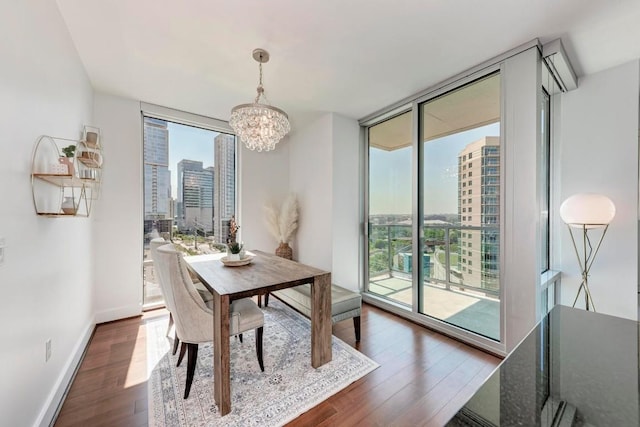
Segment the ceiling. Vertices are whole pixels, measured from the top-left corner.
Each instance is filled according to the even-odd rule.
[[[500,121],[500,74],[494,74],[433,99],[421,105],[422,123],[422,134],[420,140],[426,142],[495,122]],[[372,146],[383,150],[391,151],[412,145],[412,112],[409,111],[370,127],[368,143]]]
[[[630,0],[343,0],[56,0],[94,88],[99,91],[226,120],[233,105],[253,101],[258,79],[258,65],[251,57],[252,49],[260,47],[269,51],[271,59],[264,67],[265,93],[270,103],[288,112],[295,128],[295,115],[315,111],[336,112],[351,118],[360,118],[535,38],[544,43],[560,37],[578,76],[593,73],[640,57],[640,0]]]

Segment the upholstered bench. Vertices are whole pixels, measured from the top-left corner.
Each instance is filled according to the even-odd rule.
[[[332,322],[334,323],[351,318],[353,319],[356,341],[360,341],[360,322],[362,298],[360,294],[332,284],[331,290],[332,302]],[[309,284],[305,284],[299,286],[276,291],[272,293],[279,299],[292,307],[307,317],[311,317],[311,288]],[[269,294],[265,298],[265,305],[268,305]]]

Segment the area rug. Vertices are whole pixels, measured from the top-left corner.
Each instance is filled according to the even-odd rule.
[[[255,351],[255,336],[253,331],[244,334],[242,343],[232,336],[230,344],[232,412],[221,418],[213,398],[213,361],[211,344],[200,344],[196,369],[189,398],[183,399],[186,376],[186,356],[180,367],[176,368],[177,356],[171,355],[172,339],[166,336],[168,319],[147,323],[147,347],[149,374],[149,426],[282,426],[378,367],[376,363],[334,336],[332,344],[332,361],[314,370],[310,364],[310,321],[273,297],[269,307],[263,308],[265,319],[263,342],[263,352],[265,372],[260,371]]]

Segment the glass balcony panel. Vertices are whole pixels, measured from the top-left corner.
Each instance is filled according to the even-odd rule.
[[[369,128],[369,207],[368,272],[369,278],[368,291],[379,296],[410,307],[413,303],[412,276],[413,263],[412,224],[412,181],[411,162],[413,151],[411,144],[411,133],[412,127],[411,110]]]
[[[424,279],[419,291],[420,297],[419,312],[483,336],[500,341],[499,225],[500,211],[500,74],[494,74],[420,105],[423,155],[423,188],[424,234],[423,265]]]

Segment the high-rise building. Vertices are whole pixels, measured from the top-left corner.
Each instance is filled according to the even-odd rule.
[[[499,246],[500,192],[500,144],[499,137],[492,137],[488,136],[469,144],[458,154],[458,212],[460,223],[463,228],[460,233],[459,242],[459,265],[463,279],[463,283],[494,291],[499,289]],[[464,230],[464,226],[471,227],[481,227],[478,229]]]
[[[235,186],[236,164],[235,155],[236,151],[235,135],[220,133],[214,140],[215,175],[214,186],[214,235],[217,243],[226,243],[229,233],[229,222],[232,216],[235,215],[235,204],[236,190]]]
[[[144,231],[155,229],[160,232],[170,232],[173,218],[170,206],[171,194],[169,163],[169,135],[166,121],[152,118],[145,116],[144,121],[144,205]]]
[[[178,195],[177,199],[178,211],[178,228],[182,231],[192,231],[197,230],[201,232],[211,233],[213,230],[213,189],[214,175],[211,168],[204,169],[202,161],[196,161],[184,159],[177,164],[178,174],[177,189]]]

